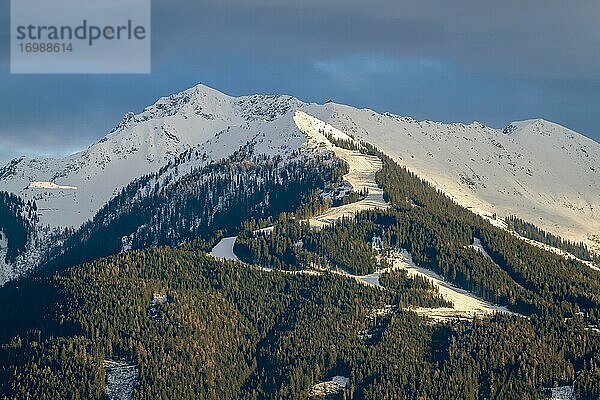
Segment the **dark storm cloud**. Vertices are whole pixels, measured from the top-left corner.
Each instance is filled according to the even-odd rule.
[[[586,0],[570,2],[552,0],[508,1],[390,1],[244,0],[216,1],[153,0],[152,29],[153,72],[150,76],[93,75],[55,76],[18,76],[9,74],[8,42],[9,22],[8,1],[0,2],[0,162],[18,154],[64,154],[91,143],[107,133],[127,111],[138,111],[158,98],[201,82],[231,94],[268,93],[287,93],[308,101],[335,101],[425,119],[469,122],[477,120],[499,127],[513,120],[540,117],[556,121],[597,139],[600,135],[600,119],[596,117],[600,96],[600,30],[596,27],[600,12],[600,2]]]
[[[188,1],[176,0],[168,3],[155,3],[155,10],[165,17],[155,22],[155,26],[168,30],[169,34],[155,38],[159,41],[158,50],[185,45],[187,40],[193,40],[206,49],[216,48],[245,49],[253,53],[273,57],[282,54],[293,56],[321,57],[347,53],[382,52],[397,57],[439,59],[459,65],[467,70],[486,73],[493,72],[542,79],[599,79],[600,63],[600,30],[596,28],[600,15],[600,1],[581,1],[571,2],[548,0],[490,2],[486,1],[348,1],[340,2],[308,1],[203,1],[190,6]],[[172,20],[186,23],[171,24]]]
[[[10,15],[9,11],[6,3],[0,3],[0,68],[4,68],[9,62],[10,45],[9,37]]]

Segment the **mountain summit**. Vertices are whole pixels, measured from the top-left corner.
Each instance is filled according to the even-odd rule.
[[[479,124],[445,124],[355,108],[330,102],[322,105],[304,103],[290,96],[259,95],[232,97],[200,84],[177,94],[162,98],[138,114],[128,113],[107,136],[83,151],[64,158],[17,158],[0,170],[0,189],[36,201],[41,224],[59,227],[77,227],[90,218],[109,200],[133,179],[158,170],[183,152],[194,149],[196,167],[230,155],[246,143],[254,143],[256,152],[267,154],[288,154],[302,146],[306,139],[294,122],[295,111],[301,110],[357,138],[373,144],[415,173],[434,184],[461,204],[483,214],[516,215],[569,239],[592,241],[591,235],[600,230],[600,144],[562,126],[539,119],[512,123],[502,131]]]

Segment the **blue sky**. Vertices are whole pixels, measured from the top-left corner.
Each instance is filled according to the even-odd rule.
[[[161,96],[177,92],[200,82],[234,95],[261,93],[291,94],[305,101],[324,102],[328,100],[424,119],[469,122],[476,120],[495,127],[502,127],[514,120],[540,117],[560,123],[600,141],[600,119],[597,115],[600,102],[600,31],[596,27],[600,12],[600,2],[584,0],[573,2],[542,0],[489,2],[470,0],[403,1],[397,0],[347,1],[205,0],[153,0],[152,31],[152,75],[9,75],[9,0],[0,0],[0,163],[19,155],[62,155],[82,149],[106,134],[129,111],[138,112]]]

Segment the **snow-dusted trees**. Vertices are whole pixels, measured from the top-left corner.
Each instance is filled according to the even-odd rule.
[[[210,164],[173,181],[159,175],[147,176],[133,182],[99,211],[95,217],[53,249],[42,268],[51,271],[120,252],[122,248],[122,237],[130,236],[133,249],[159,245],[176,246],[193,239],[212,236],[215,230],[226,230],[233,233],[240,229],[242,221],[275,217],[282,212],[293,212],[308,201],[315,192],[339,181],[345,170],[341,163],[327,156],[300,156],[291,160],[260,155],[254,156],[243,148],[230,158]]]

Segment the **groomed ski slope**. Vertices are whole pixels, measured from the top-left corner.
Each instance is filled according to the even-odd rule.
[[[343,217],[353,217],[357,212],[375,209],[385,209],[390,205],[383,199],[383,191],[377,184],[375,180],[375,174],[384,166],[378,157],[363,154],[358,151],[344,149],[334,145],[326,138],[326,133],[336,139],[353,141],[353,139],[338,129],[301,111],[297,111],[294,116],[294,120],[299,130],[306,135],[308,139],[305,146],[309,148],[317,148],[332,151],[336,157],[348,164],[349,171],[343,178],[356,192],[367,191],[367,197],[360,201],[353,203],[331,208],[322,214],[309,220],[310,225],[318,228],[328,225]]]
[[[329,125],[301,111],[296,111],[294,119],[297,126],[307,137],[306,148],[331,151],[349,165],[349,172],[342,178],[351,185],[354,191],[368,191],[368,196],[364,199],[354,203],[331,208],[320,215],[309,219],[311,226],[319,228],[330,224],[343,217],[353,217],[357,212],[373,209],[384,209],[389,206],[383,198],[383,190],[379,188],[375,180],[375,173],[381,169],[383,164],[377,157],[366,155],[356,151],[347,150],[333,145],[322,132],[326,132],[337,139],[352,140],[349,136]],[[239,261],[233,250],[237,237],[225,237],[211,251],[211,255],[217,259],[233,261]],[[266,231],[272,230],[272,226],[261,230]]]
[[[350,217],[363,210],[376,209],[384,209],[390,206],[383,198],[383,190],[379,188],[375,180],[375,173],[382,168],[382,162],[376,157],[366,155],[356,151],[352,151],[340,148],[332,144],[327,138],[324,133],[328,134],[337,139],[352,140],[351,138],[335,128],[301,111],[295,113],[294,119],[299,128],[307,137],[306,147],[312,149],[321,149],[333,151],[335,155],[349,164],[349,172],[343,177],[352,187],[356,191],[367,189],[369,194],[366,199],[352,204],[332,208],[320,215],[310,219],[311,226],[318,228],[331,224],[342,217]],[[479,298],[462,289],[455,287],[444,281],[442,277],[429,270],[416,266],[407,252],[403,250],[392,255],[389,260],[392,265],[392,269],[403,269],[408,271],[409,276],[419,275],[429,280],[436,287],[443,298],[453,303],[454,308],[416,308],[411,310],[438,321],[449,320],[458,318],[467,319],[496,312],[510,313],[506,308],[494,305]],[[227,237],[222,239],[212,250],[210,254],[217,259],[233,261],[239,261],[233,250],[237,237]],[[378,277],[387,270],[380,270],[366,276],[355,276],[343,271],[331,271],[355,279],[364,284],[381,288]],[[293,273],[317,274],[321,271],[308,270],[306,271],[289,271]],[[270,231],[272,226],[261,230]],[[479,244],[474,240],[474,245]]]
[[[474,295],[463,289],[454,286],[443,280],[442,277],[430,270],[417,266],[413,261],[411,256],[404,248],[401,252],[397,252],[388,259],[392,264],[392,269],[405,269],[410,277],[416,276],[420,276],[426,279],[434,285],[438,290],[440,295],[446,300],[452,302],[454,308],[413,308],[412,310],[420,314],[431,318],[437,321],[449,320],[459,318],[471,319],[476,316],[481,316],[497,312],[508,313],[513,314],[504,307],[494,305]]]

